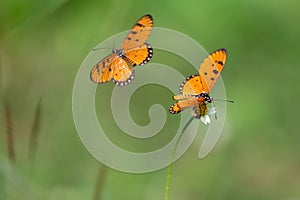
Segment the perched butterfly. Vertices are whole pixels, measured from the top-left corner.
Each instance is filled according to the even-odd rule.
[[[200,66],[199,70],[199,74],[187,77],[185,81],[181,84],[179,90],[180,94],[173,97],[173,99],[179,101],[170,107],[169,112],[173,114],[179,113],[183,110],[189,107],[193,107],[193,115],[196,119],[202,117],[207,114],[208,110],[207,104],[212,102],[212,99],[209,94],[225,65],[227,53],[226,49],[222,48],[210,54],[203,62]]]
[[[153,55],[153,50],[150,44],[147,44],[146,42],[151,32],[153,25],[153,19],[151,15],[145,15],[137,21],[131,30],[126,37],[122,44],[120,49],[113,49],[111,54],[106,57],[96,64],[91,70],[90,75],[91,80],[95,83],[102,83],[110,81],[112,79],[115,84],[119,86],[123,86],[129,84],[134,77],[134,72],[133,67],[139,65],[143,65],[149,62]]]

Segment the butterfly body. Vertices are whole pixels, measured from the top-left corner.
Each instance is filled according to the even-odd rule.
[[[202,116],[206,115],[208,112],[208,107],[206,102],[202,101],[201,101],[193,107],[193,116],[196,118],[200,118]]]
[[[150,44],[146,43],[147,40],[151,32],[153,25],[153,20],[151,15],[146,15],[139,19],[128,34],[122,44],[120,49],[113,49],[111,54],[106,57],[96,64],[92,69],[90,73],[90,79],[95,83],[102,83],[107,82],[111,80],[118,86],[122,86],[126,85],[131,82],[134,77],[134,72],[133,67],[139,65],[143,65],[149,62],[153,55],[153,50]]]
[[[119,49],[114,49],[113,48],[112,53],[116,54],[119,58],[125,58],[125,54],[123,50]]]
[[[227,53],[226,49],[219,49],[208,56],[204,60],[202,64],[200,65],[199,74],[194,75],[187,77],[185,81],[184,80],[180,86],[179,92],[180,94],[173,97],[174,100],[178,101],[170,107],[169,112],[173,114],[179,113],[185,109],[193,106],[193,113],[196,118],[199,118],[207,113],[208,109],[207,105],[213,101],[209,94],[222,70],[226,61]]]

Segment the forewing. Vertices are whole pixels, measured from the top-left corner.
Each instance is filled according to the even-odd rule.
[[[147,40],[151,32],[153,25],[153,19],[151,15],[145,15],[138,20],[132,28],[126,37],[121,47],[122,50],[130,49],[143,45]]]
[[[193,75],[188,77],[187,77],[185,81],[180,85],[180,89],[179,90],[180,94],[185,94],[198,95],[203,92],[208,92],[206,91],[207,89],[205,84],[204,86],[203,79],[198,75]]]
[[[226,61],[227,53],[226,49],[222,48],[212,53],[206,58],[205,59],[201,65],[200,64],[199,74],[207,87],[207,93],[209,93],[213,87],[220,74],[224,67]]]

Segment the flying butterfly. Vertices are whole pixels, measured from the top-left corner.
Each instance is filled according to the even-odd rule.
[[[153,55],[153,50],[150,44],[146,43],[146,42],[150,35],[153,25],[153,19],[151,15],[145,15],[138,20],[132,28],[126,37],[122,44],[120,49],[113,49],[111,54],[106,57],[96,64],[92,69],[90,73],[90,79],[95,83],[102,83],[107,82],[111,80],[117,85],[122,86],[126,85],[131,82],[134,77],[134,72],[133,67],[139,65],[143,65],[149,62]]]
[[[185,81],[181,84],[179,90],[180,94],[173,97],[174,100],[177,100],[177,103],[173,104],[169,109],[169,113],[175,114],[179,113],[189,107],[193,107],[193,114],[195,118],[199,118],[205,115],[208,111],[207,104],[212,102],[213,99],[209,96],[209,94],[217,80],[220,74],[224,67],[226,61],[227,53],[226,49],[222,48],[222,49],[217,50],[212,53],[206,57],[200,66],[198,74],[187,77]]]

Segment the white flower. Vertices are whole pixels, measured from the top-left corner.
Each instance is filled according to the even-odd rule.
[[[211,121],[210,116],[214,115],[217,111],[216,108],[217,107],[211,107],[205,115],[200,117],[200,120],[206,125],[210,123]]]
[[[211,116],[212,115],[216,114],[217,110],[216,111],[216,107],[211,107],[208,111],[208,113],[207,114]]]
[[[200,102],[194,106],[191,112],[191,115],[195,118],[200,119],[205,125],[210,123],[211,121],[210,116],[214,115],[217,112],[216,107],[208,107],[207,103],[203,102]]]
[[[205,116],[201,116],[200,119],[205,125],[211,122],[210,117],[207,115],[203,115]]]

